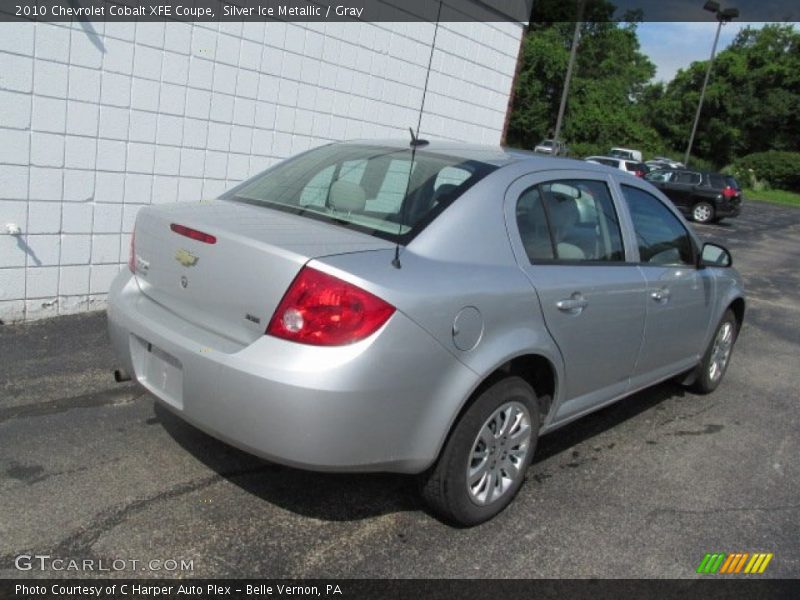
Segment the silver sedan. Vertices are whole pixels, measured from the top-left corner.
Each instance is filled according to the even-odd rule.
[[[438,516],[468,526],[490,519],[511,502],[522,483],[539,436],[646,387],[677,376],[700,392],[715,390],[724,375],[745,312],[743,286],[724,247],[700,243],[670,202],[646,181],[604,166],[501,149],[419,141],[414,144],[380,141],[331,144],[284,161],[208,203],[152,206],[138,212],[128,266],[114,282],[109,298],[109,328],[123,377],[133,377],[171,411],[217,438],[272,461],[319,471],[388,471],[419,474],[423,496]]]

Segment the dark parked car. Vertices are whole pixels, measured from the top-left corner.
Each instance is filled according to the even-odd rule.
[[[695,222],[702,223],[716,222],[725,217],[733,217],[738,215],[741,209],[742,197],[740,186],[732,176],[718,173],[711,173],[680,169],[660,169],[648,173],[645,178],[665,194],[681,212],[691,217]]]

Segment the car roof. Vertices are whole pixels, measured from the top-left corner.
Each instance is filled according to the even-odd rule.
[[[703,175],[712,175],[726,177],[736,177],[734,175],[713,171],[705,171],[694,169],[687,167],[680,167],[676,168],[672,167],[665,167],[654,170],[653,172],[684,172],[697,173]]]
[[[577,168],[595,170],[603,170],[600,165],[593,165],[582,160],[547,156],[530,151],[498,146],[474,144],[442,140],[430,139],[429,143],[423,146],[419,146],[417,150],[429,153],[453,156],[485,163],[500,167],[523,162],[529,163],[533,170],[539,170]],[[409,139],[395,139],[369,139],[335,142],[339,144],[370,145],[401,149],[410,149]]]

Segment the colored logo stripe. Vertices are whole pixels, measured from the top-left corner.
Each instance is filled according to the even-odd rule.
[[[703,573],[712,574],[717,572],[726,556],[724,553],[716,553],[712,554],[706,554],[703,560],[697,570],[698,573]]]
[[[767,566],[773,557],[773,553],[746,553],[740,552],[731,554],[721,553],[706,553],[696,571],[697,573],[712,574],[736,574],[740,573],[749,574],[760,574],[764,572]]]
[[[772,552],[768,554],[762,553],[758,554],[754,554],[744,571],[744,573],[756,574],[757,573],[763,573],[773,556]]]
[[[719,573],[725,573],[729,574],[736,573],[740,571],[749,555],[749,553],[735,553],[729,555],[722,567]]]

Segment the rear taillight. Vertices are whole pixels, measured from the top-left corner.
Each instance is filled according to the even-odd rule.
[[[172,223],[169,228],[174,232],[200,242],[210,244],[215,244],[217,240],[215,236],[178,224]]]
[[[273,336],[300,343],[321,346],[334,346],[351,344],[364,339],[379,329],[395,311],[394,307],[372,294],[356,286],[309,267],[304,267],[293,281],[276,310],[265,332]]]
[[[128,266],[130,271],[135,274],[136,268],[136,264],[135,241],[135,228],[131,235],[129,250]]]
[[[636,177],[643,178],[645,174],[645,172],[640,170],[637,170],[633,172]]]
[[[722,191],[722,194],[724,198],[729,199],[736,197],[738,193],[736,189],[735,189],[730,186],[726,186]]]

